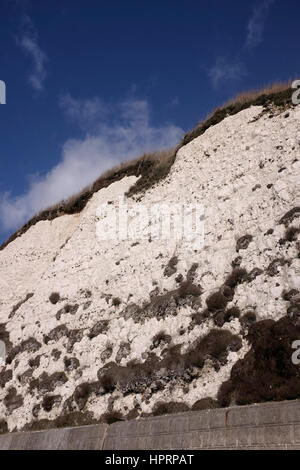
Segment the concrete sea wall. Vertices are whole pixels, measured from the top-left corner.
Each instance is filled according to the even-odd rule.
[[[300,401],[294,401],[262,404],[183,413],[116,423],[111,425],[101,424],[74,428],[56,429],[34,432],[13,433],[0,436],[0,450],[35,450],[42,449],[103,450],[166,450],[179,449],[183,450],[216,449],[300,449]]]

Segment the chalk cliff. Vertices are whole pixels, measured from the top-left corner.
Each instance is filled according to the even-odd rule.
[[[125,195],[138,179],[135,175],[125,177],[94,193],[81,212],[38,222],[0,251],[0,339],[6,343],[6,363],[0,363],[0,430],[32,429],[136,418],[152,414],[263,401],[296,398],[300,396],[300,368],[292,363],[292,342],[300,338],[299,287],[300,283],[299,232],[300,200],[299,182],[300,170],[300,106],[285,108],[252,106],[212,126],[178,150],[175,161],[166,177],[145,191],[129,197]],[[188,246],[185,240],[145,238],[101,241],[97,233],[100,205],[109,202],[110,207],[117,207],[120,196],[130,206],[166,203],[170,205],[196,203],[204,205],[204,246]]]

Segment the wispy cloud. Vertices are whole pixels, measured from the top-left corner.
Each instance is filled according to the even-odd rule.
[[[183,134],[183,130],[174,124],[166,124],[159,127],[152,125],[150,118],[150,110],[149,103],[145,100],[138,100],[133,98],[115,105],[105,105],[97,98],[90,100],[76,100],[69,95],[60,101],[67,116],[73,119],[77,124],[80,119],[80,128],[86,127],[85,137],[81,139],[70,139],[63,145],[61,161],[44,176],[37,176],[31,181],[28,191],[21,196],[13,197],[9,193],[3,194],[0,199],[0,219],[4,229],[10,230],[14,229],[35,213],[46,207],[70,196],[95,180],[101,173],[122,161],[132,158],[150,150],[170,147],[176,144]],[[103,105],[106,111],[104,117],[101,113]]]
[[[59,104],[66,116],[69,120],[75,122],[78,126],[84,130],[92,131],[93,126],[97,125],[108,117],[110,111],[110,107],[99,98],[95,97],[90,99],[74,99],[70,94],[66,94],[61,96],[59,100]]]
[[[33,65],[33,69],[29,77],[29,82],[33,89],[37,91],[41,91],[44,87],[44,83],[46,76],[46,71],[45,66],[47,59],[47,57],[40,47],[38,43],[38,34],[34,26],[32,21],[28,15],[24,15],[22,22],[21,33],[20,37],[17,38],[17,43],[27,55],[31,58]]]
[[[214,65],[208,70],[208,75],[211,82],[214,88],[217,88],[221,82],[233,80],[239,80],[246,74],[245,67],[242,63],[237,61],[235,62],[230,62],[224,57],[218,57]]]
[[[263,35],[265,22],[269,9],[271,5],[276,0],[262,0],[260,4],[254,7],[252,15],[248,21],[247,30],[246,46],[249,48],[254,48],[263,41]]]

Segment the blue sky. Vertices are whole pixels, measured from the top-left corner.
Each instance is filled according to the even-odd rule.
[[[299,78],[299,60],[297,46],[300,42],[299,24],[300,2],[295,0],[204,1],[198,0],[168,0],[156,1],[112,0],[108,3],[101,0],[2,0],[0,4],[0,80],[5,81],[7,90],[6,105],[0,105],[0,242],[36,212],[79,190],[98,177],[100,173],[124,160],[134,157],[145,151],[175,145],[186,131],[190,129],[211,110],[242,90],[259,87],[274,81]]]

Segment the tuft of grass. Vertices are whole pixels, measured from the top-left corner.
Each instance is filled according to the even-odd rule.
[[[279,82],[268,85],[259,90],[253,90],[242,92],[237,95],[232,99],[228,101],[222,106],[212,112],[191,131],[184,136],[182,143],[184,145],[203,134],[208,128],[220,122],[228,116],[237,114],[239,112],[250,107],[251,105],[256,106],[262,106],[266,107],[272,104],[279,106],[286,106],[290,104],[293,91],[291,87],[291,81],[286,82]]]

